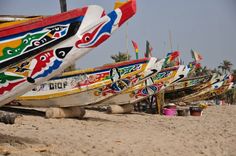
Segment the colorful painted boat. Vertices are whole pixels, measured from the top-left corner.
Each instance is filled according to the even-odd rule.
[[[83,22],[88,22],[84,18],[89,8],[85,7],[87,8],[77,9],[67,12],[58,14],[53,16],[45,17],[41,17],[31,18],[23,20],[4,23],[0,25],[0,71],[25,60],[32,57],[49,48],[50,48],[75,35]]]
[[[149,77],[157,71],[150,66],[153,66],[156,60],[154,57],[150,59],[142,59],[117,63],[100,67],[68,73],[63,74],[63,76],[54,78],[42,84],[31,91],[20,97],[18,99],[21,104],[25,106],[50,107],[62,107],[79,106],[90,105],[120,93],[125,90],[143,81]]]
[[[165,93],[175,92],[179,90],[184,90],[189,88],[198,86],[199,85],[207,82],[207,80],[208,82],[210,77],[208,76],[200,76],[202,77],[197,77],[189,78],[182,80],[177,83],[171,85],[165,89]]]
[[[133,104],[158,93],[158,92],[162,90],[169,85],[173,83],[175,83],[186,77],[188,72],[189,72],[189,69],[185,68],[185,66],[181,65],[180,66],[164,69],[152,77],[145,83],[140,84],[122,93],[107,100],[97,104],[98,105],[116,105]]]
[[[233,82],[229,82],[231,83],[227,83],[223,85],[217,89],[214,89],[208,92],[207,92],[204,94],[198,96],[194,99],[191,99],[191,101],[200,101],[212,98],[219,95],[226,93],[228,90],[232,89],[233,85]]]
[[[175,101],[190,102],[198,100],[198,96],[199,98],[200,96],[217,89],[221,87],[225,82],[229,80],[230,76],[231,75],[224,75],[222,76],[213,76],[210,82],[211,84],[206,87],[203,88],[194,93],[191,94],[183,97],[179,99],[173,100]]]
[[[75,62],[79,58],[86,54],[94,48],[102,43],[110,37],[112,32],[119,28],[123,23],[134,15],[136,11],[136,0],[131,0],[119,8],[106,15],[104,14],[104,10],[97,6],[90,6],[86,8],[86,13],[83,20],[88,22],[82,22],[78,30],[75,35],[64,41],[58,45],[54,46],[50,49],[37,55],[33,58],[29,59],[10,68],[0,73],[0,106],[5,104],[11,101],[17,97],[36,87],[38,85],[59,74],[66,68]]]
[[[54,78],[35,89],[18,98],[19,102],[24,106],[51,107],[60,107],[83,106],[88,106],[100,102],[117,95],[126,90],[144,81],[159,71],[160,71],[166,60],[173,55],[171,55],[165,58],[158,61],[155,57],[131,61],[122,62],[100,67],[65,74],[61,77]],[[72,86],[67,84],[74,84]],[[57,86],[60,85],[60,87]]]

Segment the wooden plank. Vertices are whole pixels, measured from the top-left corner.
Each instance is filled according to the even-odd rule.
[[[156,102],[157,114],[163,115],[162,114],[162,109],[164,105],[164,91],[165,90],[161,91],[160,92],[156,94]]]

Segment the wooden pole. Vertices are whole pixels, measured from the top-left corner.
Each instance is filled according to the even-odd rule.
[[[160,91],[160,92],[156,94],[156,103],[157,113],[161,115],[162,115],[162,109],[164,105],[164,91]]]
[[[129,56],[128,43],[128,21],[126,24],[126,27],[125,31],[126,29],[125,33],[126,45],[127,59],[128,60],[129,60]]]
[[[61,11],[62,13],[67,11],[67,5],[66,0],[60,0],[60,5]]]
[[[170,29],[169,31],[169,40],[170,44],[171,52],[173,52],[172,39],[172,34]]]

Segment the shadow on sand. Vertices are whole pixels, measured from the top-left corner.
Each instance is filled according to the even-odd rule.
[[[6,144],[6,143],[11,145],[12,146],[22,146],[22,145],[24,146],[26,144],[37,144],[39,141],[38,140],[34,138],[34,139],[22,137],[15,136],[5,135],[0,133],[0,145],[2,144]]]
[[[14,107],[0,107],[0,110],[7,112],[15,113],[25,115],[36,116],[40,116],[45,117],[45,112],[43,111],[32,109],[20,108],[16,107],[18,108]]]
[[[82,119],[80,120],[86,121],[99,122],[116,122],[111,120],[95,117],[85,117]]]

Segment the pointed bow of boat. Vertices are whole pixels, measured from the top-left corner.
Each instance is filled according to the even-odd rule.
[[[119,8],[116,9],[120,9],[120,10],[122,13],[121,20],[120,18],[119,26],[120,26],[126,21],[134,15],[135,15],[137,9],[136,4],[136,0],[129,0],[128,2],[123,5]]]

